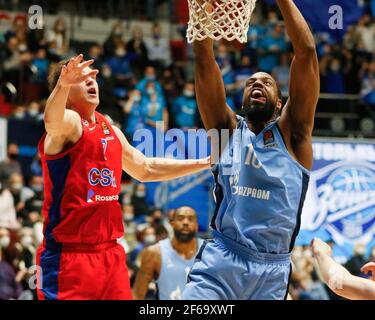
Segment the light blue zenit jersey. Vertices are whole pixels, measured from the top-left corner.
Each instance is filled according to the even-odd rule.
[[[195,261],[195,256],[188,260],[185,259],[179,255],[173,247],[169,238],[159,241],[161,254],[161,269],[159,277],[157,281],[158,295],[159,300],[181,300],[181,295],[186,285],[188,275]],[[197,253],[204,240],[197,238]]]
[[[260,252],[282,254],[291,252],[300,227],[301,213],[308,185],[310,172],[293,159],[286,148],[281,132],[276,121],[272,122],[260,133],[256,135],[250,130],[244,118],[237,116],[238,122],[237,128],[232,135],[220,158],[220,162],[212,168],[215,180],[215,186],[214,193],[216,204],[215,212],[211,222],[211,227],[225,236],[245,246],[256,250]]]

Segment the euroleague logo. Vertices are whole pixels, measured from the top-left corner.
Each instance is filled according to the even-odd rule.
[[[342,242],[346,240],[352,241],[361,240],[365,242],[370,241],[373,237],[375,229],[375,167],[370,163],[364,161],[355,163],[345,162],[337,163],[333,166],[327,166],[330,168],[325,168],[314,177],[316,184],[312,189],[314,188],[319,205],[315,214],[315,222],[319,221],[326,224],[326,229],[336,241]]]

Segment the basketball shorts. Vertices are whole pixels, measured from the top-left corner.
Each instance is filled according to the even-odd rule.
[[[188,282],[182,294],[182,300],[281,300],[286,299],[291,272],[291,265],[290,254],[269,254],[261,253],[237,243],[214,230],[214,239],[205,242],[202,246],[197,256],[194,264],[188,276]]]
[[[38,249],[37,258],[37,292],[39,300],[128,300],[132,299],[128,272],[126,265],[126,255],[123,247],[115,241],[105,243],[96,245],[81,244],[75,245],[52,245],[42,246]]]

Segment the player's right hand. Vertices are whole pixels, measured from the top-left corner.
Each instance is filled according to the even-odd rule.
[[[372,274],[372,280],[375,281],[375,264],[374,262],[370,262],[366,264],[361,268],[361,272],[364,272],[362,273],[367,274],[371,272]]]
[[[62,67],[61,73],[59,79],[59,84],[63,87],[69,87],[73,85],[79,84],[84,81],[91,77],[96,76],[100,71],[96,69],[86,69],[95,62],[93,60],[83,61],[83,54],[78,55],[78,56],[71,58],[67,65]]]
[[[331,255],[331,248],[328,244],[324,242],[320,239],[318,238],[314,238],[311,243],[312,251],[314,256],[321,254]]]

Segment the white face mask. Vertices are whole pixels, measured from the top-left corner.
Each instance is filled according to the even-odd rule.
[[[29,109],[29,115],[33,117],[37,116],[39,113],[39,111],[35,109],[31,109],[30,111]]]
[[[43,191],[43,184],[35,184],[37,185],[33,185],[32,188],[34,191],[39,192]]]
[[[18,191],[22,189],[23,185],[22,183],[14,183],[16,184],[12,184],[12,189],[17,190]]]
[[[147,245],[151,245],[155,243],[156,242],[156,238],[155,235],[146,235],[144,238],[144,244]]]
[[[116,52],[115,52],[118,57],[124,57],[126,55],[126,51],[123,49],[117,49]]]
[[[24,118],[25,114],[24,112],[18,112],[14,114],[14,116],[16,119],[20,119]]]
[[[128,213],[124,214],[124,220],[127,222],[129,222],[133,220],[134,219],[134,215],[133,214],[129,214]]]
[[[33,238],[30,236],[24,236],[23,238],[22,236],[21,243],[24,248],[26,248],[33,244]]]
[[[184,90],[183,93],[186,97],[193,97],[194,96],[194,92],[189,90]]]
[[[8,247],[10,243],[10,237],[8,236],[2,236],[0,239],[0,247],[4,249]]]
[[[136,191],[135,193],[136,197],[142,198],[145,197],[146,193],[143,191]]]
[[[109,69],[104,69],[102,73],[103,77],[106,78],[110,78],[112,74],[111,70]]]
[[[141,101],[141,96],[137,95],[133,97],[133,101],[137,102]]]

